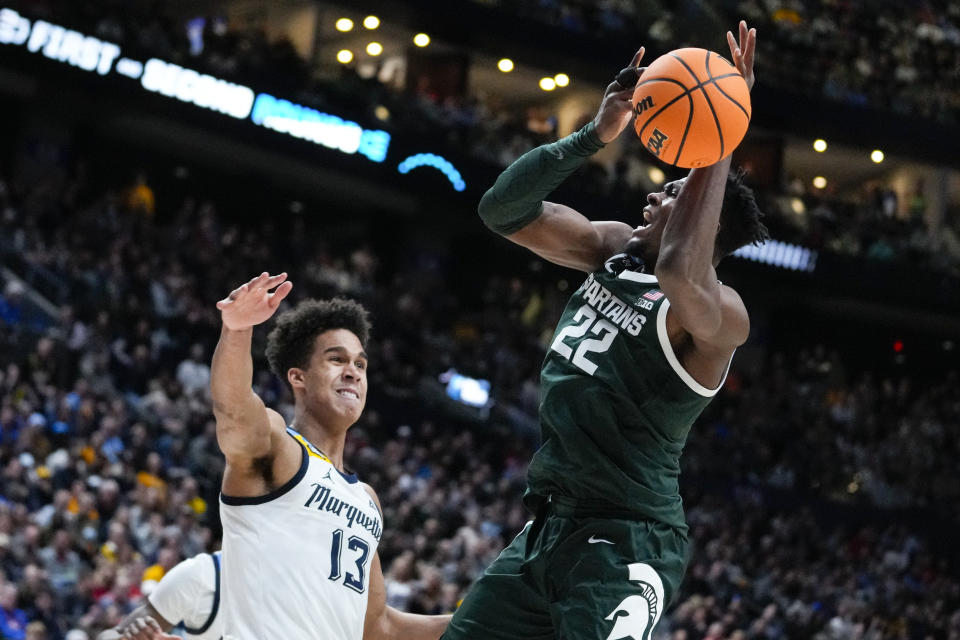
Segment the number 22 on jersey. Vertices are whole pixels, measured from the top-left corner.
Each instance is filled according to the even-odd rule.
[[[573,323],[564,327],[558,334],[551,346],[552,350],[558,353],[589,375],[593,375],[599,366],[586,355],[593,353],[601,354],[607,352],[618,332],[618,328],[606,320],[598,317],[597,312],[591,307],[585,304],[579,308],[573,318]],[[579,339],[589,333],[598,337],[580,341],[575,350],[564,341],[568,339]]]

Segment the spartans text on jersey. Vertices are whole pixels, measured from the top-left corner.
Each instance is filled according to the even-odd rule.
[[[594,278],[594,274],[590,274],[580,289],[583,295],[584,300],[599,313],[604,316],[612,323],[623,329],[633,336],[638,336],[646,321],[646,317],[640,313],[633,307],[614,295]]]

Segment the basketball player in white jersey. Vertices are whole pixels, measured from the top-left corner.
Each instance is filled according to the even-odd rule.
[[[280,316],[268,337],[267,354],[272,370],[288,382],[295,398],[295,417],[290,427],[252,391],[253,369],[251,346],[253,327],[268,320],[293,287],[284,273],[274,276],[263,272],[217,303],[224,324],[211,369],[211,388],[219,445],[226,458],[220,509],[223,528],[223,640],[403,640],[437,640],[446,627],[450,616],[419,616],[386,607],[386,591],[377,548],[383,530],[382,512],[374,491],[345,469],[343,455],[346,432],[361,416],[367,393],[367,356],[365,350],[369,329],[366,309],[350,300],[306,301]]]
[[[168,635],[169,631],[178,624],[183,624],[186,640],[219,640],[222,636],[220,579],[221,567],[220,551],[213,554],[202,553],[181,562],[167,572],[147,598],[145,603],[130,613],[114,628],[105,630],[97,636],[97,640],[180,640],[180,636]]]

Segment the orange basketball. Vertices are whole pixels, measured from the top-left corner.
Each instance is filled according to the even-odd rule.
[[[720,55],[702,48],[682,48],[667,53],[652,62],[638,80],[633,97],[635,118],[634,127],[647,149],[663,162],[683,168],[699,167],[714,164],[731,153],[744,137],[751,117],[751,104],[749,90],[743,77],[733,65]]]

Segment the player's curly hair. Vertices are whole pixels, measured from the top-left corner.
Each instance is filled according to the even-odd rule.
[[[271,370],[286,382],[287,371],[291,368],[307,369],[317,336],[328,330],[345,329],[355,334],[365,349],[371,329],[368,310],[359,303],[353,300],[342,298],[334,298],[327,300],[304,300],[293,309],[278,316],[276,324],[267,337],[266,354]]]
[[[769,231],[761,220],[764,216],[757,204],[753,190],[743,183],[744,171],[740,169],[728,174],[720,216],[720,225],[715,244],[716,255],[721,259],[733,253],[738,249],[749,244],[760,245],[769,238]]]

